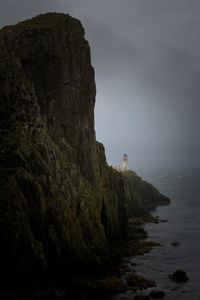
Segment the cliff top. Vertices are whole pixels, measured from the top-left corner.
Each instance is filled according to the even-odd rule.
[[[20,22],[15,25],[10,25],[3,27],[0,31],[0,33],[5,32],[12,30],[25,29],[31,29],[50,28],[64,28],[66,27],[70,24],[68,23],[72,23],[76,26],[82,29],[83,35],[84,33],[84,29],[79,20],[70,16],[69,14],[59,13],[44,13],[46,14],[41,14],[37,16],[27,20]]]
[[[123,176],[127,177],[134,176],[139,176],[132,170],[126,170],[121,172]]]

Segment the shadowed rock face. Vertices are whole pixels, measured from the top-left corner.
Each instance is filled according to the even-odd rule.
[[[117,245],[127,238],[127,195],[122,175],[109,167],[106,162],[103,146],[95,141],[94,121],[95,87],[94,72],[90,59],[90,49],[88,43],[84,38],[84,30],[80,22],[68,15],[52,13],[39,16],[13,26],[7,26],[0,30],[0,186],[0,272],[4,279],[0,284],[25,285],[63,278],[71,275],[72,271],[80,273],[85,267],[90,270],[110,264],[110,254]]]
[[[56,276],[71,272],[71,264],[75,270],[76,265],[87,264],[87,269],[92,265],[99,265],[109,262],[109,254],[111,242],[126,239],[126,214],[123,202],[125,198],[121,176],[113,173],[106,163],[103,146],[96,143],[94,127],[95,84],[94,77],[94,71],[90,61],[90,49],[88,43],[84,38],[84,30],[80,22],[68,15],[60,14],[46,14],[13,26],[4,27],[0,32],[0,133],[1,137],[0,154],[1,161],[0,178],[0,201],[1,271],[6,279],[17,281],[36,280],[45,278],[47,273]]]
[[[90,61],[90,49],[88,43],[84,38],[84,29],[79,21],[63,14],[47,14],[35,18],[31,20],[20,23],[16,26],[7,27],[2,30],[0,35],[1,41],[1,94],[4,99],[1,101],[1,105],[6,108],[14,109],[15,120],[8,119],[7,109],[5,112],[5,121],[4,126],[10,127],[12,121],[24,122],[28,125],[34,125],[36,131],[35,136],[44,129],[48,130],[48,134],[53,139],[66,140],[74,150],[73,157],[74,162],[79,164],[83,175],[91,181],[95,181],[94,171],[95,147],[94,114],[95,95],[96,91],[94,77],[94,71]],[[38,124],[34,124],[37,120]]]

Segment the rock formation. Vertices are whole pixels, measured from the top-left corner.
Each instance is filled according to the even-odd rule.
[[[94,127],[95,83],[89,45],[84,36],[84,30],[80,22],[66,14],[48,13],[20,23],[14,26],[7,26],[0,30],[0,180],[0,261],[1,285],[9,284],[22,285],[59,280],[85,269],[91,271],[111,263],[111,254],[114,248],[127,239],[127,214],[134,211],[135,203],[143,205],[143,200],[148,200],[149,194],[153,195],[146,184],[132,175],[124,180],[122,174],[109,167],[106,162],[103,145],[96,142]],[[137,191],[130,186],[134,180]]]
[[[156,188],[146,181],[137,175],[134,171],[129,170],[122,172],[122,174],[124,183],[126,198],[127,196],[127,209],[128,217],[135,216],[143,216],[148,214],[150,209],[151,210],[152,210],[159,206],[165,205],[169,203],[169,199],[165,196],[160,193]]]

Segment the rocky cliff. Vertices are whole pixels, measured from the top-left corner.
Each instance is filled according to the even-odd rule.
[[[129,184],[129,189],[121,174],[107,165],[103,146],[96,142],[94,129],[95,81],[88,42],[84,39],[84,30],[80,22],[68,15],[52,13],[39,16],[13,26],[7,26],[0,30],[0,191],[0,273],[4,279],[1,284],[30,284],[52,280],[60,280],[66,276],[71,276],[72,271],[80,273],[86,265],[88,270],[111,264],[111,254],[116,246],[127,238],[127,229],[128,213],[134,211],[134,204],[143,201]],[[134,179],[140,194],[143,186]]]
[[[128,217],[137,216],[139,217],[144,216],[149,214],[149,211],[154,209],[158,206],[166,205],[169,204],[170,200],[165,196],[160,193],[156,188],[146,181],[137,175],[134,171],[129,170],[122,172],[122,175],[124,184],[125,192],[127,199],[127,205],[126,203]]]

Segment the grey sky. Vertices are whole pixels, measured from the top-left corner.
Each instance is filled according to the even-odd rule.
[[[58,11],[68,13],[81,20],[86,30],[86,36],[90,43],[92,51],[92,59],[96,74],[97,93],[96,112],[96,127],[97,139],[105,144],[108,162],[115,165],[119,164],[122,155],[125,151],[129,156],[130,166],[138,171],[152,166],[169,167],[200,166],[199,154],[200,150],[199,130],[200,124],[200,19],[200,0],[69,0],[2,0],[0,4],[0,26],[10,24],[37,14],[49,11]]]

